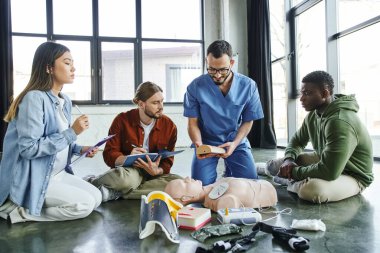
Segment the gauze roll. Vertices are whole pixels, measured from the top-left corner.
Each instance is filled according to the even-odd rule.
[[[318,230],[322,231],[326,231],[326,225],[319,219],[311,219],[299,220],[295,219],[292,221],[291,228],[305,230],[319,231]]]

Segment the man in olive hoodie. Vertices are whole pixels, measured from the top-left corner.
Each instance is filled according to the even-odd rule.
[[[372,169],[373,165],[373,156],[371,139],[366,128],[357,115],[359,107],[354,95],[333,95],[334,82],[331,76],[323,71],[314,71],[305,76],[302,81],[301,95],[300,100],[305,110],[309,112],[305,118],[301,127],[291,139],[285,151],[285,158],[274,160],[267,162],[267,173],[291,180],[286,190],[296,193],[302,199],[317,203],[338,201],[359,194],[372,183],[373,179]],[[313,146],[314,152],[303,152],[309,140]]]

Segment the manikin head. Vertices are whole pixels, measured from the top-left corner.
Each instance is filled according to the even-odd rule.
[[[202,184],[202,182],[198,180],[191,179],[190,177],[186,177],[185,179],[176,179],[169,182],[166,187],[164,191],[169,194],[172,198],[181,203],[185,205],[196,202],[201,202],[205,199],[203,198],[204,194]]]

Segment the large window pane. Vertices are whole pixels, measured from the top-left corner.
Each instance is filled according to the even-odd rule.
[[[156,38],[179,39],[201,39],[201,15],[200,0],[163,0],[159,1],[155,0],[141,0],[142,10],[142,37],[147,38]]]
[[[135,0],[99,0],[99,36],[125,37],[135,37],[136,35],[135,27],[136,29]]]
[[[12,0],[11,3],[12,28],[12,32],[35,33],[46,33],[46,0]]]
[[[325,17],[325,2],[320,2],[296,18],[296,26],[297,32],[296,36],[297,64],[297,87],[300,88],[302,78],[310,72],[317,70],[326,70],[326,46]],[[301,126],[303,120],[307,113],[298,101],[297,106],[297,129]]]
[[[143,58],[143,81],[153,81],[163,88],[165,102],[183,102],[183,96],[186,90],[187,85],[196,77],[202,74],[202,45],[197,43],[176,43],[154,42],[144,42],[142,46]]]
[[[271,59],[272,61],[279,58],[283,57],[285,54],[285,18],[284,1],[282,0],[281,1],[275,0],[270,0],[269,5],[270,3],[270,20],[271,42]]]
[[[182,102],[184,89],[192,79],[201,74],[203,67],[202,61],[203,57],[202,52],[203,40],[202,27],[203,23],[202,0],[60,0],[11,0],[13,31],[12,36],[17,36],[14,43],[15,75],[14,79],[17,83],[14,88],[16,94],[20,92],[29,78],[31,63],[22,58],[28,57],[32,59],[35,48],[41,43],[36,36],[43,36],[45,40],[60,40],[71,49],[75,61],[76,73],[76,78],[73,85],[65,85],[64,91],[69,94],[72,99],[88,103],[118,102],[132,99],[138,81],[149,79],[155,82],[161,82],[166,92],[166,101],[173,102]],[[23,41],[19,43],[21,39],[18,33],[25,33]],[[149,63],[159,60],[157,68]],[[135,50],[143,53],[144,58],[140,58],[140,54],[136,54]],[[160,55],[150,54],[157,49]],[[140,41],[150,41],[152,46]],[[167,49],[168,55],[162,52]],[[165,44],[161,41],[171,41]],[[46,21],[53,21],[49,25]],[[51,9],[47,4],[51,3]]]
[[[380,89],[379,77],[380,69],[380,51],[378,48],[380,44],[380,23],[376,24],[344,37],[339,40],[340,60],[340,91],[344,94],[355,94],[359,104],[360,108],[358,112],[359,116],[368,129],[372,138],[374,151],[374,155],[380,157],[380,101],[379,97]],[[357,49],[360,44],[360,50]]]
[[[64,85],[63,92],[69,96],[73,100],[91,100],[91,75],[90,52],[90,42],[84,41],[56,41],[68,47],[72,55],[74,61],[75,73],[75,78],[74,83]]]
[[[14,97],[17,97],[25,87],[30,79],[31,73],[32,65],[34,54],[38,46],[44,42],[46,42],[46,38],[26,37],[12,36],[13,50],[13,57],[14,79]]]
[[[351,27],[365,21],[377,16],[380,15],[380,0],[338,0],[338,10],[339,16],[338,14],[339,19],[338,21],[339,31],[341,31]]]
[[[292,0],[291,2],[292,6],[295,6],[305,0]]]
[[[53,28],[55,34],[76,35],[92,35],[92,0],[53,0]]]
[[[129,43],[103,42],[101,46],[102,48],[102,86],[103,100],[132,100],[134,93],[134,84],[135,80],[134,75],[134,48],[133,44]]]
[[[273,95],[273,102],[274,124],[277,140],[277,146],[286,146],[288,137],[287,116],[287,105],[288,101],[287,97],[288,91],[287,93],[287,88],[285,72],[285,60],[272,64],[272,73]]]

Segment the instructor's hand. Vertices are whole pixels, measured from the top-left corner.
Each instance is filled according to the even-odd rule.
[[[234,151],[236,148],[236,144],[233,142],[228,142],[218,146],[219,147],[226,149],[227,147],[227,149],[226,153],[219,155],[220,157],[225,158],[229,157]]]

